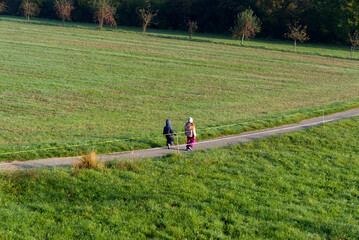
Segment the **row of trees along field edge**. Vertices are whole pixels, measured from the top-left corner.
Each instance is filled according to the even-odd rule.
[[[158,15],[152,26],[161,29],[184,30],[188,28],[188,19],[196,20],[198,27],[198,31],[212,33],[227,33],[233,25],[238,13],[251,7],[262,22],[262,30],[259,34],[260,37],[282,38],[286,32],[288,24],[298,21],[304,26],[308,26],[308,33],[313,41],[324,42],[346,43],[348,39],[348,33],[352,33],[359,29],[359,0],[308,0],[304,1],[290,0],[244,0],[240,1],[234,0],[151,0],[152,9],[158,10]],[[114,7],[114,19],[119,25],[128,26],[141,26],[141,22],[138,17],[138,13],[140,9],[145,9],[149,0],[109,0],[110,5]],[[74,8],[72,14],[72,20],[79,22],[93,22],[93,4],[94,0],[71,0]],[[27,0],[31,3],[36,3],[40,10],[39,17],[48,18],[57,18],[56,11],[54,11],[54,4],[56,0]],[[7,5],[6,14],[15,15],[21,15],[19,8],[22,0],[0,0]]]

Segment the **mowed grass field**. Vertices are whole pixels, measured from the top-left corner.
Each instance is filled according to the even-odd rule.
[[[145,159],[140,161],[110,162],[105,168],[95,169],[73,170],[69,168],[52,168],[0,173],[0,239],[202,239],[356,239],[359,235],[359,188],[359,118],[355,117],[306,130],[274,137],[241,145],[195,152],[183,155],[175,155],[154,159]]]
[[[255,47],[239,47],[238,41],[227,39],[219,41],[201,34],[191,42],[178,33],[158,31],[146,35],[132,29],[125,28],[117,30],[99,31],[94,24],[76,24],[71,27],[60,27],[60,22],[36,19],[31,25],[21,18],[0,16],[0,159],[4,160],[76,155],[94,149],[101,153],[152,147],[165,145],[161,133],[166,119],[171,118],[175,131],[181,131],[189,115],[194,118],[200,139],[287,123],[322,114],[321,109],[327,113],[359,106],[359,60],[342,59],[347,52],[345,48],[332,49],[322,46],[320,55],[332,55],[333,57],[317,56],[318,47],[313,47],[313,54],[285,52],[282,48],[290,49],[290,43],[278,43],[277,51],[258,48],[260,41],[249,43]],[[274,49],[276,44],[263,43],[263,47]],[[298,51],[311,52],[309,44],[304,50],[299,46]],[[219,127],[224,125],[232,127]]]

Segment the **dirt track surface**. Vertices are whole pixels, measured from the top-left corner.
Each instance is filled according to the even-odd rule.
[[[271,136],[305,129],[322,124],[352,117],[359,115],[359,108],[358,108],[347,111],[333,114],[327,116],[314,118],[303,121],[299,123],[281,126],[273,128],[243,133],[241,134],[228,136],[212,139],[201,141],[196,143],[194,149],[206,149],[227,146],[265,138]],[[101,155],[98,156],[100,160],[105,161],[116,159],[132,159],[149,158],[160,157],[172,153],[185,153],[185,144],[174,146],[171,150],[164,147],[133,151],[131,152],[124,152]],[[81,157],[69,157],[67,158],[54,158],[25,161],[0,162],[0,170],[12,170],[32,168],[62,166],[68,166],[78,161]]]

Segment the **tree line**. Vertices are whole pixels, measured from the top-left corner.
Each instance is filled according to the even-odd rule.
[[[229,33],[237,20],[238,14],[248,9],[252,9],[261,22],[261,30],[258,34],[258,37],[283,38],[288,29],[289,24],[299,23],[307,27],[307,31],[312,41],[321,42],[348,43],[348,35],[359,29],[359,0],[353,0],[151,0],[151,9],[147,9],[149,0],[108,0],[110,8],[105,11],[112,11],[114,17],[108,24],[115,23],[125,26],[143,26],[142,20],[139,16],[143,10],[150,10],[156,17],[152,19],[153,27],[161,29],[187,30],[190,23],[198,32],[217,33]],[[94,16],[95,10],[93,6],[96,0],[71,0],[71,20],[81,22],[90,22],[99,21]],[[29,3],[35,3],[39,8],[38,16],[44,18],[58,18],[58,10],[54,9],[56,0],[28,0]],[[22,15],[20,8],[23,0],[0,0],[0,4],[6,4],[6,13],[12,15]]]

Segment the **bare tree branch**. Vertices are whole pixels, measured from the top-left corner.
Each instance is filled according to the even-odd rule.
[[[29,2],[28,0],[25,0],[21,3],[20,8],[21,12],[22,10],[23,16],[25,16],[27,20],[27,22],[29,22],[30,18],[31,17],[38,16],[40,10],[37,4],[35,3]]]
[[[302,27],[297,20],[294,24],[289,24],[288,27],[288,32],[284,34],[285,37],[294,41],[294,51],[296,51],[296,44],[297,40],[301,42],[302,42],[306,41],[310,39],[306,32],[307,30],[307,26]]]
[[[157,9],[154,13],[151,9],[151,2],[148,0],[147,1],[147,8],[145,9],[140,9],[138,13],[140,17],[142,20],[142,33],[145,33],[147,29],[147,28],[150,24],[154,17],[157,16],[158,12],[158,10]]]
[[[7,8],[7,6],[5,2],[0,2],[0,14],[4,12],[5,12],[5,11]]]
[[[191,21],[193,20],[188,19],[187,23],[189,35],[190,40],[191,39],[195,31],[196,32],[198,28],[197,22],[195,21]]]
[[[357,30],[351,35],[350,33],[348,34],[349,38],[349,42],[351,45],[351,58],[353,58],[355,49],[359,46],[359,31]]]

